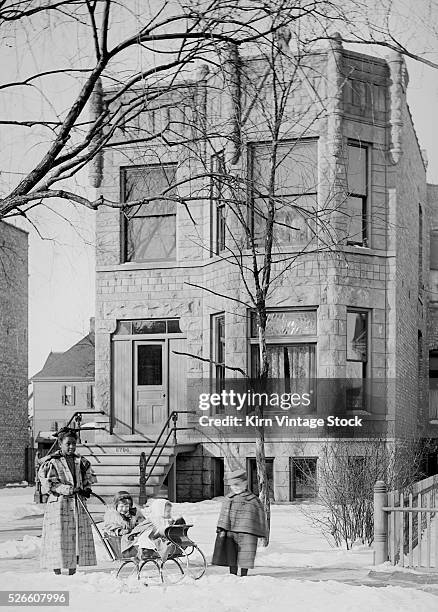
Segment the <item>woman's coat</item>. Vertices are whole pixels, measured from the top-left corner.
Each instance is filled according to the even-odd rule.
[[[60,452],[49,457],[41,466],[38,473],[38,477],[41,483],[42,493],[49,494],[43,524],[41,555],[41,567],[50,569],[59,568],[74,569],[77,564],[83,566],[96,565],[96,558],[93,535],[90,522],[88,516],[72,494],[74,487],[73,477],[66,460]],[[76,486],[83,489],[92,486],[97,480],[88,460],[75,454],[74,459],[75,466]]]

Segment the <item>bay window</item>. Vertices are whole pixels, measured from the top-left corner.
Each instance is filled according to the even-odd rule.
[[[296,141],[284,141],[277,144],[274,157],[273,143],[249,145],[249,173],[251,225],[256,246],[262,246],[266,232],[266,221],[270,205],[273,201],[274,213],[273,237],[274,245],[281,246],[307,243],[312,238],[311,223],[312,214],[317,208],[318,167],[317,162],[317,139],[304,139]]]

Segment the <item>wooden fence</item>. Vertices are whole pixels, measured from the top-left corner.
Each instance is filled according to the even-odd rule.
[[[438,474],[425,479],[404,490],[396,490],[388,492],[384,481],[378,481],[374,488],[374,537],[375,563],[379,564],[389,560],[394,565],[438,571]]]

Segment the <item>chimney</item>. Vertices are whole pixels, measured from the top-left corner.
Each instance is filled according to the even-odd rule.
[[[95,317],[91,317],[89,320],[89,329],[90,333],[94,333],[95,331]]]

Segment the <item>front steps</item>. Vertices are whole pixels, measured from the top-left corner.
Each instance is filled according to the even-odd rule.
[[[140,471],[139,466],[141,453],[144,452],[147,459],[155,442],[135,441],[128,442],[113,442],[98,444],[86,444],[78,445],[78,452],[90,461],[98,481],[93,487],[93,491],[104,499],[107,503],[112,501],[114,494],[121,490],[129,491],[137,505],[140,491]],[[146,484],[146,498],[157,496],[163,489],[163,483],[170,470],[174,466],[177,454],[190,452],[195,449],[196,444],[179,444],[175,445],[169,445],[163,449],[162,453]],[[160,445],[154,451],[153,455],[149,461],[146,470],[146,476],[150,471],[160,450]],[[168,495],[172,498],[172,491],[168,490]]]

